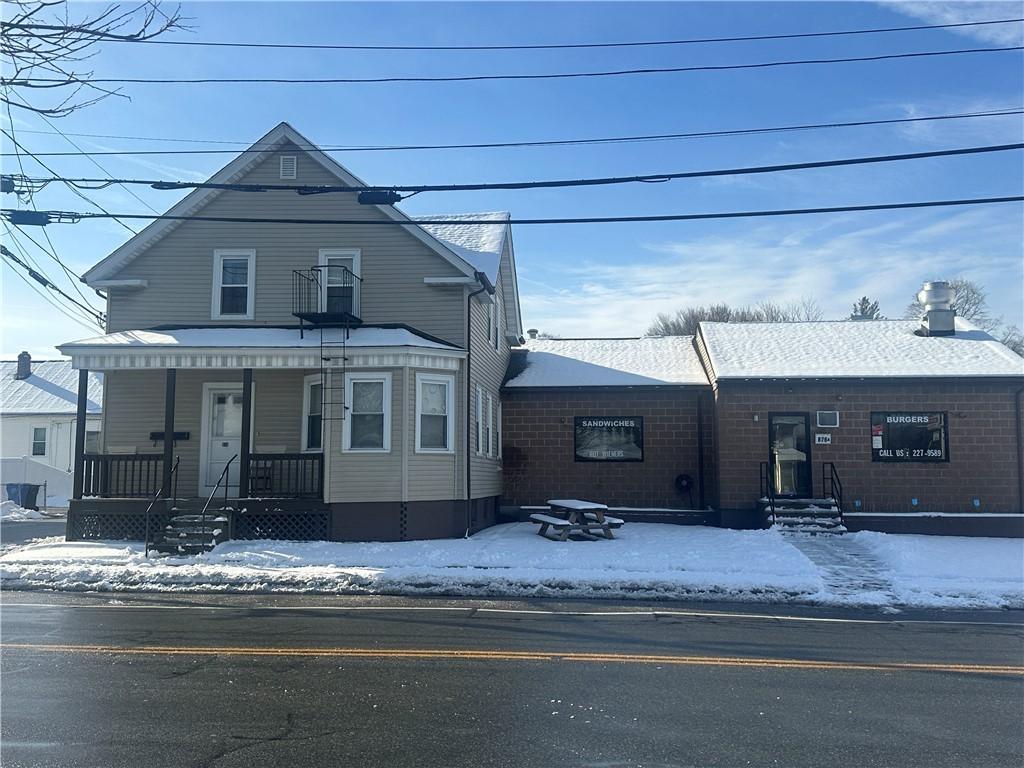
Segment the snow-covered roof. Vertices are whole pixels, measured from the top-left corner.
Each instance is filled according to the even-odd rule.
[[[838,321],[782,323],[734,323],[702,322],[699,327],[709,355],[713,375],[717,379],[787,378],[965,377],[993,377],[1024,376],[1024,359],[966,320],[957,317],[954,336],[924,337],[914,334],[920,324],[914,320]]]
[[[58,349],[70,352],[86,348],[116,349],[146,347],[197,348],[203,349],[250,348],[282,349],[320,347],[322,334],[307,329],[304,338],[300,338],[300,330],[293,328],[215,328],[205,327],[170,330],[134,330],[122,331],[63,344]],[[453,345],[422,336],[406,328],[361,327],[351,330],[345,343],[349,347],[372,348],[395,347],[414,347],[450,350],[458,348]],[[344,333],[343,329],[323,329],[323,341],[330,343],[340,343]]]
[[[77,409],[78,371],[73,369],[70,360],[50,360],[46,361],[31,361],[31,376],[24,379],[16,379],[17,363],[12,361],[0,361],[0,413],[7,415],[58,414],[74,414]],[[103,380],[101,373],[89,372],[87,413],[98,415],[101,411]]]
[[[507,387],[652,386],[677,385],[707,385],[708,381],[695,350],[692,336],[592,339],[529,339],[525,345],[525,368],[506,383]]]
[[[501,255],[510,216],[509,212],[487,212],[485,213],[443,214],[413,217],[414,220],[442,220],[451,222],[481,220],[494,221],[494,224],[469,225],[449,224],[427,224],[421,225],[424,230],[443,243],[477,270],[486,274],[492,285],[496,282],[499,269]]]

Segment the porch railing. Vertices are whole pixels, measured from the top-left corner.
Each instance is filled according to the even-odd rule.
[[[160,488],[162,483],[163,454],[84,454],[84,462],[82,495],[106,498],[152,498]]]
[[[290,498],[323,499],[323,455],[319,453],[298,454],[282,453],[254,453],[249,456],[249,487],[248,498]]]

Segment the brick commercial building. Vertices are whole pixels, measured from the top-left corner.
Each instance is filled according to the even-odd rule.
[[[850,321],[793,323],[702,323],[695,337],[598,340],[531,340],[514,355],[503,394],[504,506],[507,512],[540,504],[552,497],[586,497],[649,519],[709,522],[738,527],[765,526],[773,509],[798,502],[811,509],[825,500],[837,499],[846,528],[983,535],[1023,535],[1021,416],[1024,360],[960,318],[946,327],[930,313],[923,321]]]

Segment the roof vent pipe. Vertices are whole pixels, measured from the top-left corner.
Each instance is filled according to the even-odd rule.
[[[536,329],[529,329],[528,328],[527,333],[530,339],[536,339],[538,336],[538,330]]]
[[[17,369],[15,378],[19,380],[28,379],[31,375],[31,356],[27,351],[23,351],[18,355],[17,362]]]
[[[955,334],[955,311],[953,304],[955,297],[955,292],[948,282],[942,281],[930,281],[924,283],[923,287],[917,296],[918,300],[924,307],[924,314],[921,319],[920,335],[927,336],[949,336]]]

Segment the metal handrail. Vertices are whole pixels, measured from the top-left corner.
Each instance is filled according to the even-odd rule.
[[[157,502],[164,493],[164,487],[162,486],[156,493],[145,511],[145,556],[147,559],[150,548],[151,538],[150,513]],[[177,474],[180,460],[180,456],[176,456],[171,471],[171,478],[173,491],[172,495],[172,499],[177,500]]]
[[[844,509],[842,484],[837,471],[833,462],[822,462],[822,493],[825,498],[831,498],[835,503],[839,511],[839,516],[842,522]]]
[[[773,525],[776,521],[776,515],[775,492],[771,469],[772,461],[760,462],[760,470],[761,492],[762,498],[767,498],[771,512]]]
[[[207,511],[222,482],[224,482],[224,502],[223,509],[227,508],[229,485],[225,480],[228,474],[231,464],[238,458],[238,454],[234,454],[226,463],[214,488],[204,506],[201,513],[201,525],[205,530]]]

